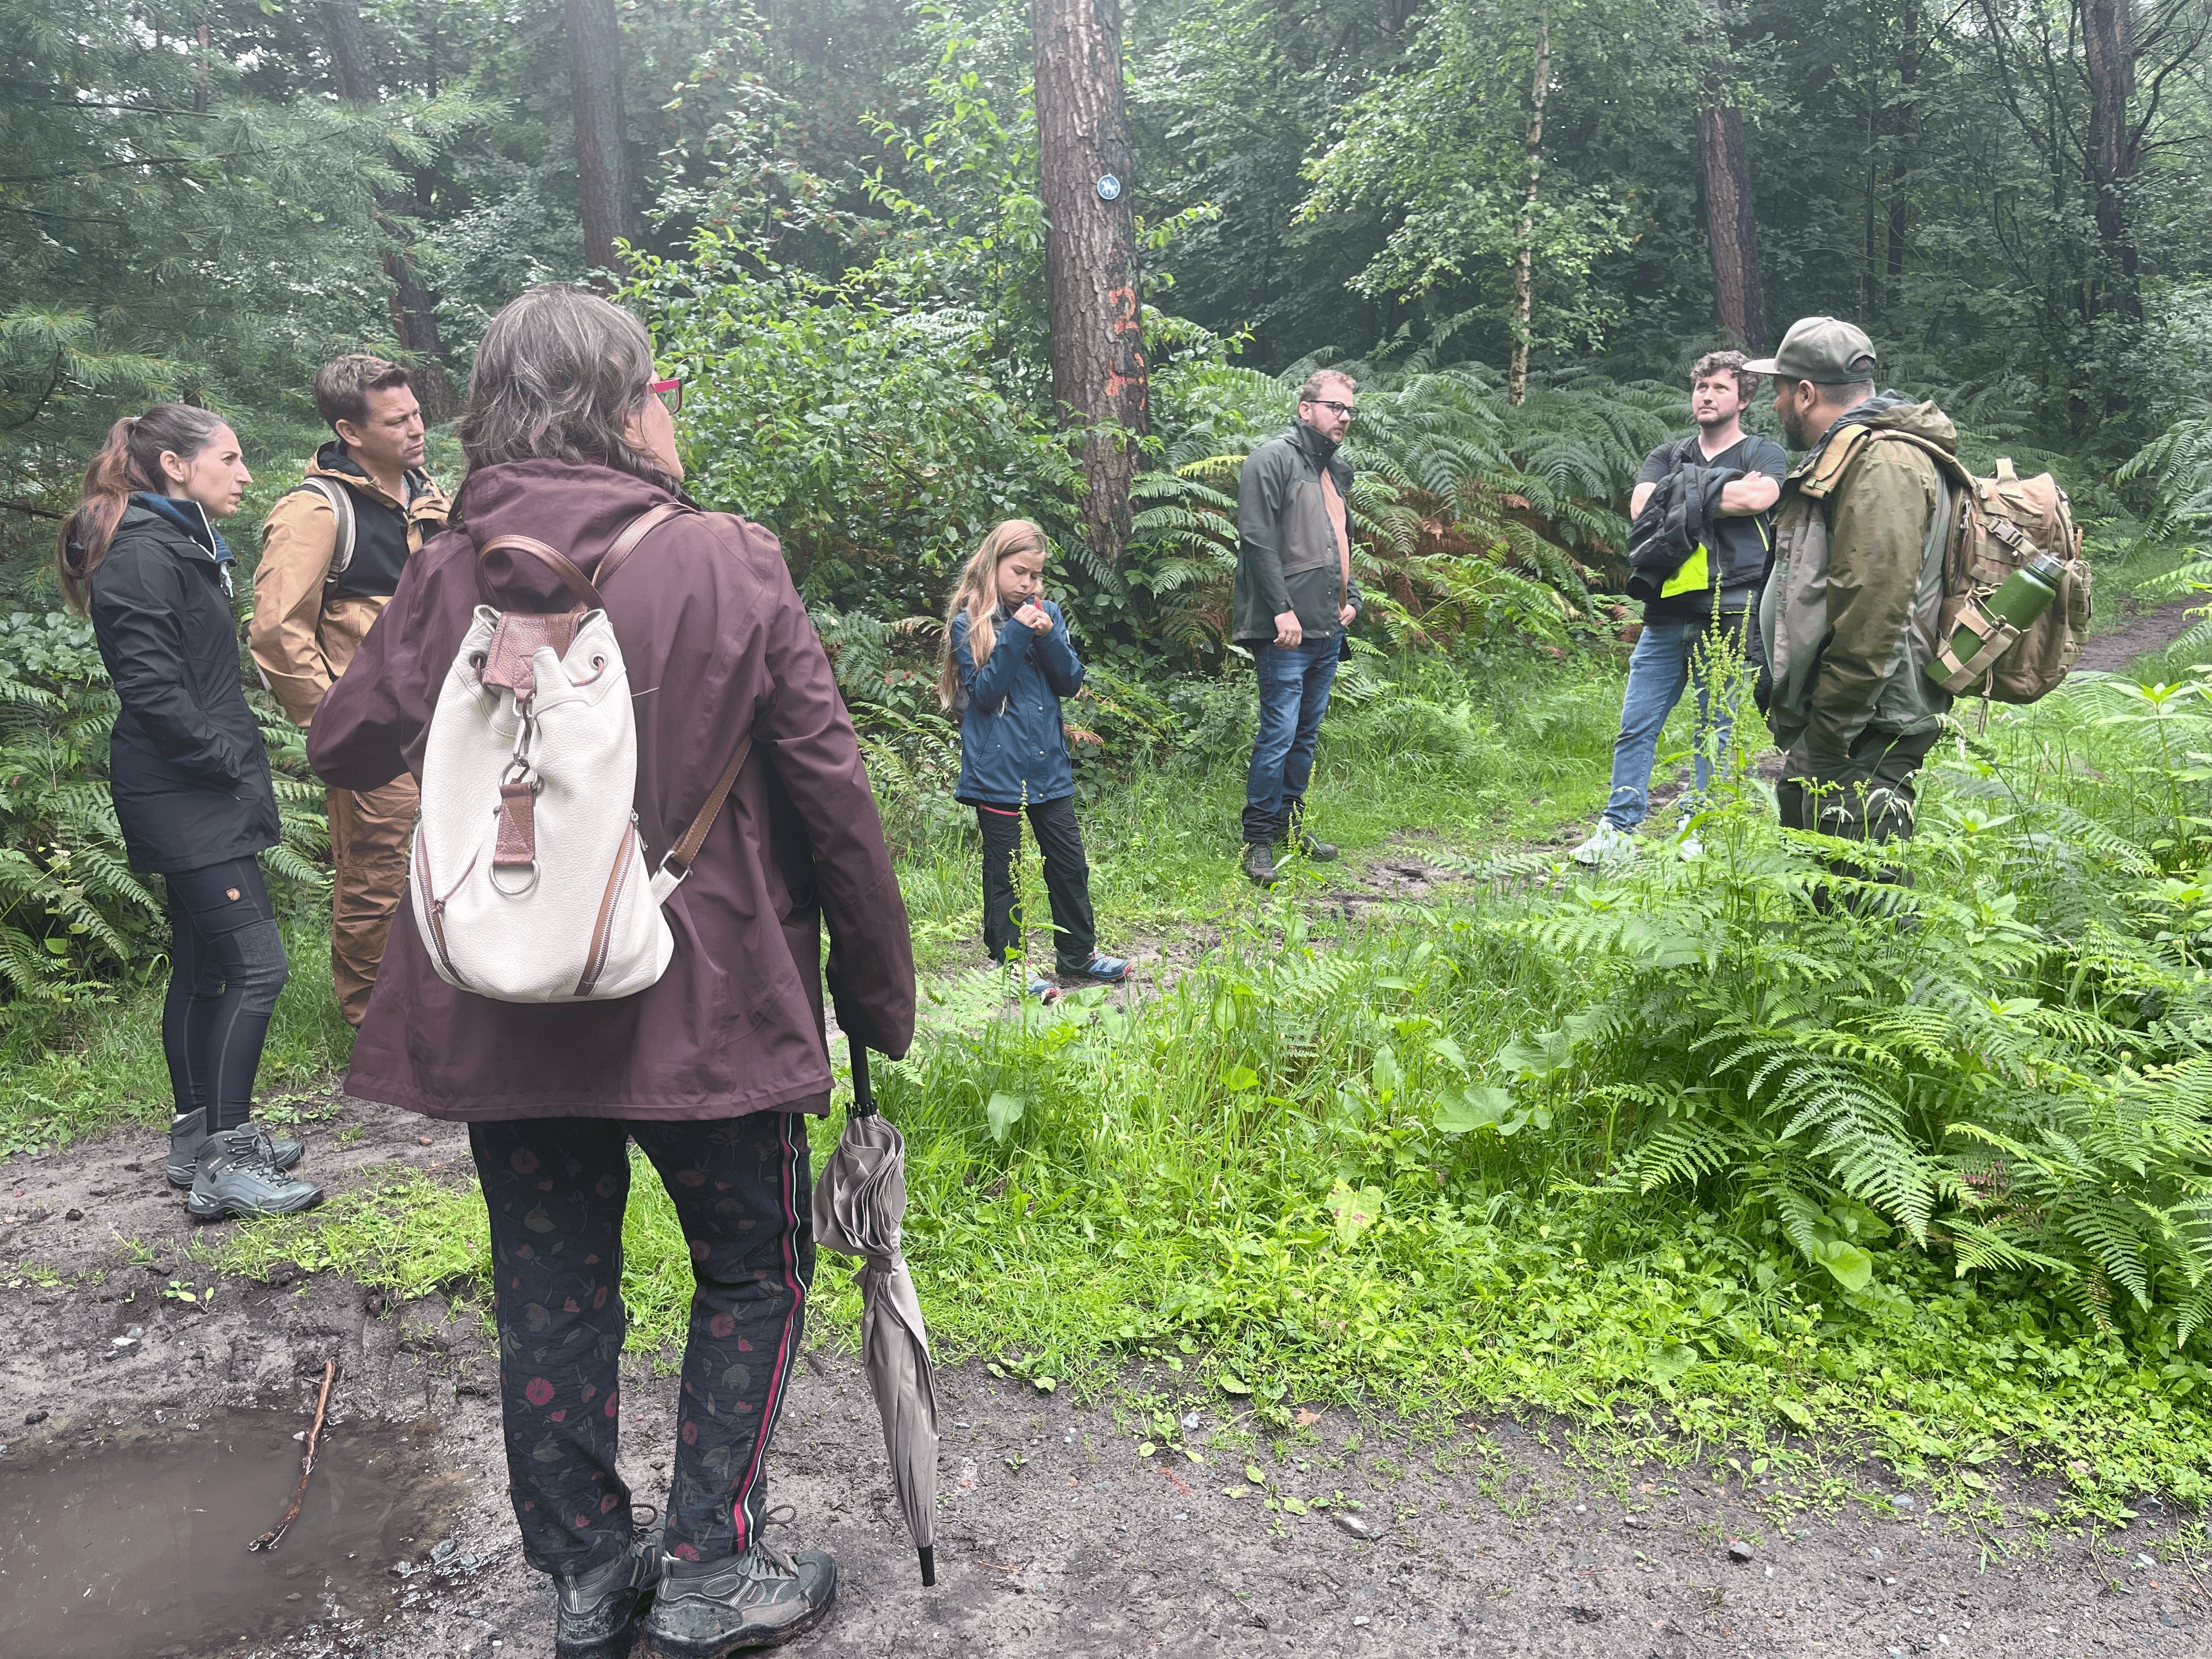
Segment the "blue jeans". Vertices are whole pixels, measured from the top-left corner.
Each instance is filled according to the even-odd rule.
[[[1712,768],[1711,750],[1726,750],[1733,730],[1734,693],[1719,700],[1711,697],[1709,682],[1718,647],[1739,654],[1747,649],[1747,612],[1725,612],[1707,621],[1647,623],[1633,651],[1613,761],[1611,794],[1603,815],[1607,822],[1622,830],[1632,828],[1648,815],[1650,781],[1662,730],[1688,683],[1695,684],[1698,712],[1694,751],[1694,788],[1699,798],[1710,788]]]
[[[1247,844],[1270,844],[1285,838],[1304,805],[1321,726],[1340,656],[1340,639],[1334,635],[1285,648],[1266,641],[1251,646],[1259,682],[1260,718],[1248,775],[1247,799],[1243,816],[1243,838]]]

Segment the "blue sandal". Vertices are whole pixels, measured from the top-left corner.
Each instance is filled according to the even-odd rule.
[[[1078,969],[1063,974],[1063,977],[1103,985],[1120,984],[1128,977],[1130,964],[1127,959],[1112,957],[1094,951],[1088,962]]]

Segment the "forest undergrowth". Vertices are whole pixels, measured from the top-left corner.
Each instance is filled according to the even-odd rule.
[[[2140,1492],[2203,1504],[2212,1474],[2212,913],[2205,732],[2212,670],[2161,684],[2084,676],[2032,710],[1963,708],[1926,777],[1917,839],[1872,868],[1850,845],[1779,831],[1758,776],[1739,764],[1697,823],[1705,855],[1686,862],[1659,836],[1632,867],[1591,879],[1548,852],[1481,854],[1481,831],[1581,811],[1612,716],[1563,730],[1558,799],[1500,768],[1500,711],[1436,704],[1465,741],[1442,760],[1390,720],[1391,757],[1352,710],[1333,742],[1332,811],[1364,836],[1361,777],[1463,792],[1458,853],[1424,847],[1467,878],[1445,897],[1339,919],[1309,902],[1331,872],[1307,868],[1273,896],[1211,879],[1231,801],[1223,764],[1185,781],[1153,776],[1092,809],[1103,868],[1130,858],[1156,874],[1123,916],[1177,913],[1222,936],[1164,990],[1116,1006],[1085,993],[1053,1009],[1007,1002],[988,969],[934,975],[923,1041],[878,1086],[909,1144],[908,1249],[942,1355],[979,1358],[1045,1390],[1133,1388],[1155,1401],[1224,1401],[1279,1428],[1300,1402],[1337,1400],[1413,1413],[1474,1408],[1558,1413],[1619,1446],[1790,1465],[1869,1454],[1972,1515],[1985,1510],[2000,1456],[2063,1486],[2058,1514],[2119,1519]],[[215,1254],[233,1271],[288,1259],[412,1293],[480,1283],[485,1244],[479,1200],[424,1177],[337,1203],[317,1216],[240,1230]],[[681,1339],[689,1291],[681,1236],[656,1182],[633,1188],[625,1288],[641,1345],[666,1356]],[[956,933],[964,903],[951,856],[913,864],[918,921]],[[817,1332],[849,1330],[857,1297],[830,1258],[817,1279]],[[1160,1456],[1181,1449],[1170,1410],[1132,1431]],[[817,1160],[842,1123],[815,1125]]]

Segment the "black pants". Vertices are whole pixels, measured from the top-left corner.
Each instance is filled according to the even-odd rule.
[[[268,1025],[289,972],[283,946],[259,866],[247,857],[165,877],[173,933],[173,969],[162,1010],[162,1040],[178,1116],[204,1109],[208,1133],[234,1127],[246,1121]]]
[[[1777,786],[1778,816],[1783,827],[1875,842],[1910,839],[1914,830],[1915,780],[1939,732],[1908,737],[1869,730],[1851,744],[1848,781],[1817,787],[1808,776],[1810,767],[1801,742],[1785,756],[1784,777]]]
[[[1062,974],[1079,973],[1090,961],[1096,949],[1095,917],[1089,893],[1087,861],[1071,796],[1027,807],[1028,819],[1042,853],[1053,921],[1056,968]],[[1013,862],[1020,844],[1021,809],[975,803],[978,823],[983,843],[984,942],[994,961],[1002,963],[1020,951],[1022,921],[1013,877]]]
[[[689,1244],[695,1288],[681,1375],[677,1446],[663,1547],[684,1560],[719,1560],[744,1552],[758,1539],[766,1508],[765,1455],[799,1350],[805,1303],[814,1266],[807,1138],[800,1114],[765,1111],[737,1119],[664,1122],[572,1117],[471,1124],[471,1141],[489,1212],[510,1494],[529,1563],[544,1572],[580,1573],[629,1546],[630,1492],[617,1473],[618,1364],[628,1326],[621,1291],[623,1222],[631,1175],[626,1145],[633,1137],[661,1176]]]

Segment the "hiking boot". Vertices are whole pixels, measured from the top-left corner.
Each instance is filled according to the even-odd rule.
[[[793,1555],[757,1542],[741,1555],[709,1563],[665,1558],[660,1585],[646,1625],[653,1652],[667,1659],[720,1659],[729,1654],[779,1645],[817,1625],[835,1600],[836,1562],[826,1551],[805,1550]]]
[[[556,1659],[627,1659],[633,1645],[639,1620],[651,1603],[662,1573],[661,1534],[658,1531],[635,1538],[627,1550],[594,1568],[576,1575],[554,1575],[556,1596]]]
[[[1126,959],[1113,957],[1094,951],[1087,961],[1073,968],[1063,968],[1060,970],[1062,979],[1077,981],[1085,984],[1107,985],[1121,984],[1127,977],[1130,965]]]
[[[1290,844],[1303,856],[1311,862],[1324,863],[1335,860],[1340,855],[1340,847],[1302,832],[1291,838]]]
[[[226,1216],[293,1213],[310,1208],[322,1201],[322,1191],[312,1183],[288,1177],[275,1164],[266,1132],[244,1127],[207,1136],[198,1146],[192,1187],[185,1201],[187,1212],[199,1219],[216,1219]]]
[[[1638,848],[1635,836],[1602,819],[1599,825],[1588,838],[1571,850],[1570,856],[1574,861],[1590,866],[1601,866],[1622,861],[1633,856]]]
[[[192,1185],[198,1147],[205,1138],[204,1109],[198,1109],[173,1120],[167,1171],[168,1183],[178,1189],[187,1189]],[[304,1144],[289,1137],[278,1138],[264,1126],[250,1123],[242,1126],[266,1137],[270,1141],[272,1161],[279,1170],[289,1170],[304,1157]]]
[[[1243,865],[1243,872],[1254,882],[1263,888],[1272,887],[1275,883],[1277,872],[1272,848],[1263,843],[1247,843],[1244,848]]]

